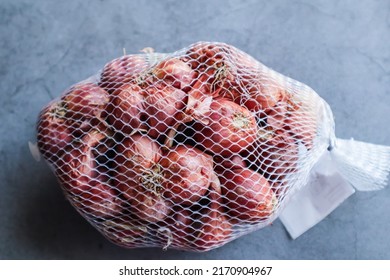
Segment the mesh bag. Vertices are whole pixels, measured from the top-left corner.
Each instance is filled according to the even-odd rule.
[[[333,117],[329,106],[309,87],[269,69],[247,54],[228,44],[200,42],[173,53],[163,54],[153,52],[122,56],[106,64],[100,73],[71,87],[41,111],[37,126],[38,150],[49,163],[59,180],[66,197],[79,213],[108,239],[117,244],[128,248],[145,247],[157,247],[196,251],[205,251],[219,247],[241,236],[268,225],[276,219],[290,198],[307,182],[311,169],[325,151],[330,150],[340,168],[357,187],[378,189],[386,185],[386,175],[389,168],[389,148],[352,141],[348,144],[335,138]]]

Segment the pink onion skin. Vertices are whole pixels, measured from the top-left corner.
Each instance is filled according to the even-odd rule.
[[[104,115],[106,107],[109,101],[109,94],[103,89],[97,85],[93,83],[88,82],[86,83],[80,83],[73,86],[67,91],[62,98],[64,105],[66,109],[66,118],[73,120],[71,121],[79,122],[83,119],[101,118]]]
[[[213,164],[212,157],[195,148],[185,145],[182,145],[171,148],[166,155],[162,157],[159,163],[163,171],[163,180],[162,184],[164,191],[164,196],[169,199],[174,203],[185,205],[191,205],[202,198],[207,191],[211,181],[211,176],[213,173]]]
[[[192,214],[193,214],[191,210],[184,208],[176,209],[171,213],[170,217],[167,218],[165,223],[169,230],[172,235],[172,243],[170,246],[178,248],[192,248],[193,244],[194,234],[194,224],[195,220]]]
[[[145,222],[154,223],[164,220],[171,210],[171,206],[163,197],[161,193],[160,178],[159,171],[155,169],[157,163],[161,157],[159,145],[155,141],[150,139],[147,135],[135,134],[124,140],[117,148],[117,156],[115,159],[116,164],[115,171],[115,183],[117,187],[121,192],[123,196],[130,204],[130,211],[139,219]]]
[[[115,190],[110,184],[111,183],[107,174],[107,170],[98,166],[96,158],[100,152],[105,154],[105,150],[110,145],[107,141],[107,135],[97,130],[92,130],[68,148],[62,157],[56,163],[56,173],[69,197],[76,207],[80,209],[86,214],[102,218],[114,216],[122,211],[121,203]],[[101,142],[105,142],[104,149],[97,147]]]
[[[101,218],[105,218],[114,217],[120,213],[123,210],[122,205],[122,201],[119,199],[118,194],[114,188],[110,184],[108,177],[105,173],[100,173],[97,177],[89,181],[90,186],[89,190],[84,192],[78,196],[73,196],[72,199],[76,206],[80,209],[85,213],[92,216]]]
[[[186,105],[186,100],[187,94],[181,90],[165,84],[161,82],[151,85],[145,89],[145,109],[147,117],[147,122],[149,127],[148,131],[148,135],[155,139],[162,135],[167,135],[168,131],[175,126],[177,122],[181,121],[183,110]]]
[[[224,208],[222,196],[222,192],[219,179],[215,174],[213,174],[208,197],[211,202],[201,210],[201,216],[199,220],[199,227],[195,234],[195,238],[194,242],[196,250],[203,251],[207,251],[211,249],[222,245],[229,241],[232,235],[232,224],[228,217],[224,211]]]
[[[154,75],[157,79],[162,80],[167,84],[169,84],[176,88],[180,89],[185,92],[187,92],[190,90],[190,86],[193,82],[196,75],[189,65],[177,58],[171,58],[162,61],[154,67],[153,72]]]
[[[226,207],[229,209],[228,214],[234,218],[232,219],[241,222],[257,222],[268,219],[273,213],[277,203],[276,197],[272,190],[270,185],[266,178],[262,176],[258,173],[248,168],[241,168],[243,169],[225,170],[219,177],[222,188],[222,192],[226,199]]]
[[[165,200],[161,194],[145,190],[143,186],[138,185],[133,188],[127,189],[127,195],[131,193],[133,198],[129,199],[131,205],[130,210],[137,218],[146,222],[152,223],[156,223],[163,220],[168,216],[171,211],[171,205]]]
[[[37,145],[43,157],[51,163],[55,163],[61,156],[67,146],[72,142],[74,138],[72,134],[74,129],[71,123],[64,118],[65,110],[62,105],[61,101],[54,101],[44,108],[41,112],[39,116],[37,127]]]
[[[274,132],[270,138],[264,141],[254,143],[247,151],[248,160],[252,165],[257,167],[258,171],[262,173],[272,181],[277,182],[283,181],[287,175],[296,172],[299,158],[298,151],[298,146],[292,136],[284,131],[279,130],[279,131]]]
[[[134,83],[137,77],[149,69],[150,65],[146,60],[146,56],[142,54],[136,55],[126,55],[119,58],[113,60],[105,65],[100,78],[99,86],[100,86],[111,94],[118,88],[128,83]]]
[[[248,166],[245,162],[244,158],[238,155],[234,155],[230,157],[214,156],[215,167],[213,168],[217,171],[221,173],[222,172],[226,169],[232,170],[245,168]]]
[[[116,147],[116,151],[117,155],[115,159],[116,167],[116,172],[119,182],[126,184],[128,180],[132,181],[135,176],[140,176],[143,172],[148,171],[159,161],[161,157],[161,153],[160,148],[157,142],[153,140],[148,136],[137,133],[125,139]]]
[[[194,139],[205,149],[215,154],[226,156],[239,153],[244,150],[254,142],[257,137],[258,129],[255,117],[246,109],[231,101],[224,99],[217,99],[210,104],[210,112],[206,114],[203,120],[205,124],[201,123],[196,123],[194,127],[196,132]]]
[[[116,89],[111,95],[110,98],[110,103],[107,108],[108,114],[108,119],[115,129],[121,132],[126,135],[129,135],[135,131],[143,130],[147,130],[147,124],[142,120],[145,115],[144,102],[145,102],[144,93],[142,89],[136,84],[132,83],[128,83]]]

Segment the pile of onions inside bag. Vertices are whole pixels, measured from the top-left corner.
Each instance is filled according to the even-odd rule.
[[[332,131],[333,119],[327,104],[310,88],[271,70],[247,54],[228,44],[200,42],[171,54],[147,53],[125,55],[107,63],[99,75],[73,85],[41,111],[37,126],[39,151],[53,168],[67,198],[80,214],[112,242],[127,248],[158,247],[194,251],[205,251],[219,247],[241,236],[268,225],[276,219],[291,196],[306,183],[310,170],[334,137]]]

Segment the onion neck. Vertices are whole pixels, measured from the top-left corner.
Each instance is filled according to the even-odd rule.
[[[238,112],[234,114],[233,119],[233,125],[235,129],[246,129],[250,127],[250,119],[244,114],[240,112]]]
[[[141,178],[140,177],[140,182],[145,189],[154,193],[158,195],[163,191],[162,182],[163,177],[162,170],[161,166],[157,164],[156,165],[148,170],[143,172]]]

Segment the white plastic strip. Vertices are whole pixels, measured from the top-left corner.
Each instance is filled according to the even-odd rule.
[[[308,184],[299,190],[290,200],[281,214],[280,219],[293,239],[297,238],[322,220],[341,204],[342,202],[355,192],[354,188],[341,176],[335,167],[328,152],[326,152],[314,167],[310,175]]]
[[[390,146],[385,146],[357,141],[353,139],[347,140],[337,138],[334,149],[331,152],[332,158],[341,174],[359,191],[370,191],[383,189],[388,183],[388,178],[390,170]]]

